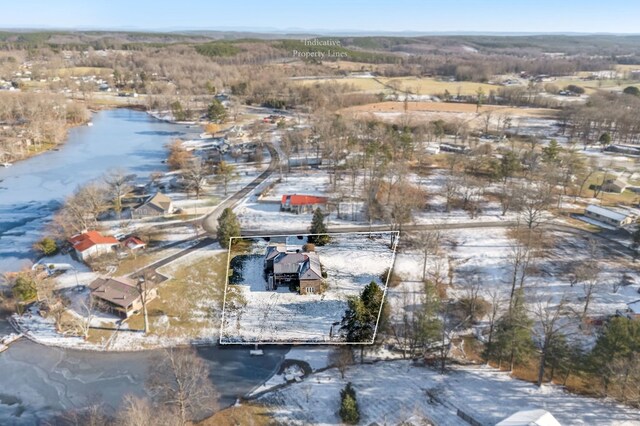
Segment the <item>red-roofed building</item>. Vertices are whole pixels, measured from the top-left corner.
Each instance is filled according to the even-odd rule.
[[[73,236],[68,241],[73,247],[79,259],[84,260],[93,257],[111,252],[113,248],[119,245],[118,240],[113,237],[108,236],[106,237],[97,231],[87,231],[87,232]]]
[[[132,236],[122,242],[124,243],[122,243],[124,247],[132,251],[136,251],[137,250],[146,248],[146,243],[145,243],[137,237]]]
[[[327,197],[309,195],[294,194],[290,195],[283,195],[281,202],[281,211],[288,211],[296,213],[303,213],[308,211],[312,211],[318,208],[324,209],[328,201]]]

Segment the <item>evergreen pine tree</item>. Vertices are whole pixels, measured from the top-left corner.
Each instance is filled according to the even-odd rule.
[[[353,388],[350,381],[340,393],[341,399],[341,404],[339,413],[341,418],[344,423],[349,424],[356,424],[359,422],[360,418],[359,408],[357,403],[355,390]]]
[[[508,361],[510,370],[516,365],[525,362],[532,354],[534,349],[531,332],[531,328],[533,324],[532,320],[528,317],[524,306],[522,290],[518,290],[514,296],[514,302],[509,312],[508,312],[497,321],[494,337],[491,345],[486,348],[485,357],[498,362],[500,368],[503,361]]]
[[[319,207],[314,212],[310,229],[310,234],[320,234],[318,235],[311,235],[308,237],[308,241],[318,246],[322,246],[326,244],[330,241],[330,237],[327,234],[327,230],[326,226],[324,222],[325,217],[323,213]]]
[[[229,208],[225,208],[224,210],[218,219],[217,236],[221,246],[228,249],[231,236],[232,237],[236,237],[240,236],[240,224],[238,219],[234,212]]]
[[[543,153],[543,161],[547,163],[553,163],[557,161],[560,153],[562,149],[556,139],[552,139],[547,146],[542,149]]]
[[[601,377],[605,395],[607,395],[610,386],[616,379],[618,372],[612,366],[616,364],[631,360],[639,356],[640,352],[640,321],[630,319],[623,317],[614,317],[608,323],[604,331],[599,337],[594,348],[589,356],[587,368],[593,373]]]
[[[377,322],[380,315],[380,323],[384,322],[384,317],[380,313],[383,308],[382,302],[384,293],[378,284],[373,281],[364,288],[359,297],[352,297],[348,299],[348,307],[342,320],[341,329],[346,332],[347,341],[352,342],[369,342],[374,338]]]

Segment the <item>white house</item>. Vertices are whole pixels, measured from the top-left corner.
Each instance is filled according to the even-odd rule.
[[[73,236],[68,241],[72,246],[78,258],[79,259],[84,261],[90,258],[105,254],[113,251],[115,247],[119,245],[119,241],[113,237],[106,237],[96,231],[87,231],[87,232]]]
[[[615,210],[594,205],[589,205],[585,210],[584,216],[612,226],[619,227],[632,223],[635,220],[635,216],[629,212],[625,212],[621,210]]]

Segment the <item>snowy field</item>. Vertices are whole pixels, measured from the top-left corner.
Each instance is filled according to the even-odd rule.
[[[252,255],[244,262],[242,273],[242,284],[227,287],[237,288],[246,302],[244,306],[225,302],[225,308],[221,333],[221,343],[266,342],[284,343],[289,342],[308,342],[315,343],[336,341],[330,338],[330,331],[334,323],[340,321],[346,309],[348,296],[357,296],[366,285],[373,281],[382,286],[381,276],[386,269],[391,267],[395,251],[390,246],[392,233],[374,233],[371,239],[368,234],[349,233],[332,236],[332,240],[328,245],[316,248],[321,263],[327,274],[328,289],[322,294],[302,295],[280,286],[277,291],[267,291],[263,270],[263,257],[267,242],[255,239],[251,251]],[[297,240],[298,248],[303,244],[305,240]]]
[[[312,213],[295,214],[290,212],[280,212],[280,203],[283,195],[292,194],[299,194],[332,197],[331,186],[328,173],[323,170],[305,170],[303,171],[294,171],[283,177],[280,182],[274,183],[280,176],[274,175],[260,188],[264,192],[259,195],[253,194],[245,199],[235,210],[241,223],[242,228],[246,230],[296,230],[307,229],[311,223]],[[351,225],[355,223],[345,218],[361,217],[360,210],[362,206],[358,206],[358,211],[353,214],[348,210],[343,219],[337,217],[337,213],[333,211],[328,214],[326,220],[329,226]],[[274,184],[268,191],[264,191],[269,184]],[[343,210],[348,207],[342,206]]]
[[[338,414],[340,402],[340,392],[349,381],[354,385],[361,414],[360,424],[421,425],[433,423],[439,425],[469,425],[455,414],[459,409],[483,425],[493,425],[519,410],[541,408],[551,412],[562,425],[640,425],[640,413],[636,410],[599,400],[568,394],[560,386],[550,385],[539,388],[528,382],[512,379],[507,373],[486,367],[459,367],[444,375],[425,367],[414,365],[409,360],[351,366],[347,371],[344,380],[337,369],[331,369],[311,375],[303,380],[260,397],[258,401],[269,406],[273,413],[275,423],[297,425],[315,424],[320,425],[341,424]]]
[[[471,286],[475,284],[480,286],[479,295],[489,301],[492,293],[496,292],[502,300],[508,300],[511,284],[512,265],[510,259],[513,243],[506,228],[483,228],[446,231],[442,245],[443,254],[438,257],[430,256],[427,263],[427,279],[435,273],[447,276],[449,265],[454,266],[456,271],[452,278],[453,287],[448,288],[448,297],[466,297]],[[552,236],[555,240],[553,247],[544,251],[541,257],[532,260],[532,269],[525,281],[525,297],[529,308],[533,311],[535,306],[540,303],[554,306],[565,298],[570,312],[581,313],[585,303],[585,288],[582,284],[570,285],[569,268],[577,262],[588,262],[589,242],[583,237],[554,231]],[[612,315],[627,308],[627,304],[640,299],[638,292],[640,276],[632,267],[631,261],[601,246],[596,257],[600,270],[599,279],[588,308],[588,317],[598,317]],[[408,298],[422,290],[422,275],[423,255],[416,251],[407,250],[398,253],[393,271],[403,280],[400,285],[389,289],[387,296],[394,312],[399,315]],[[572,330],[573,338],[583,340],[587,346],[593,343],[594,335],[588,331]],[[615,291],[614,284],[619,283],[624,275],[631,285],[621,286]]]

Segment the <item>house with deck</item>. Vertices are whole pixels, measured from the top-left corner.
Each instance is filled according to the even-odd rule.
[[[78,259],[84,261],[88,260],[90,258],[95,257],[113,252],[116,247],[120,244],[116,238],[109,236],[103,236],[99,231],[88,231],[83,233],[75,235],[68,239]]]
[[[108,278],[98,278],[89,284],[89,288],[91,291],[91,297],[106,311],[110,312],[123,318],[127,318],[139,312],[143,307],[143,294],[145,294],[147,303],[157,297],[157,289],[155,285],[149,284],[149,288],[143,289],[145,293],[139,290],[135,281],[125,277],[113,278]]]
[[[298,214],[313,211],[317,208],[324,210],[328,201],[327,197],[297,194],[293,194],[289,195],[282,195],[280,211],[286,211]]]
[[[322,271],[319,257],[316,252],[305,252],[298,250],[290,251],[282,244],[273,244],[268,246],[265,255],[264,264],[264,268],[268,283],[268,290],[277,290],[278,286],[296,287],[301,295],[312,294],[319,294],[322,290]]]

